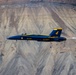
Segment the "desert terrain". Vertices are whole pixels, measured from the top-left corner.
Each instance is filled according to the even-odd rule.
[[[29,3],[13,5],[1,5],[0,8],[0,75],[76,75],[76,41],[75,39],[71,39],[72,37],[76,37],[76,6],[74,6],[70,4],[49,3],[44,3],[40,2],[42,3]],[[49,35],[54,28],[61,28],[63,29],[61,37],[62,36],[63,36],[67,38],[67,40],[63,42],[46,42],[28,41],[15,41],[7,40],[7,37],[14,35],[21,34],[26,32],[28,34],[38,34]]]

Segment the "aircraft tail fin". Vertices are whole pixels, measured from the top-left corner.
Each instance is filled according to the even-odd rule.
[[[55,28],[49,35],[52,37],[60,37],[62,30],[62,28]]]

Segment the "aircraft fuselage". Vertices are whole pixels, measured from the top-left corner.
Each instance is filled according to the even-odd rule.
[[[67,39],[64,37],[54,37],[42,35],[19,35],[15,36],[12,36],[7,39],[12,40],[32,40],[37,41],[44,42],[57,41],[55,42],[65,41]]]

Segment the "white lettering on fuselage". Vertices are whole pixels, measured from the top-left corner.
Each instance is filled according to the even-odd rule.
[[[23,37],[20,38],[23,39]]]

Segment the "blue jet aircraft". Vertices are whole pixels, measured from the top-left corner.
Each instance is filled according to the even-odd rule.
[[[66,38],[64,37],[60,37],[62,30],[62,28],[56,28],[48,35],[37,35],[33,34],[31,35],[23,34],[9,37],[6,39],[13,40],[31,40],[43,42],[54,42],[52,41],[57,42],[66,41]]]

